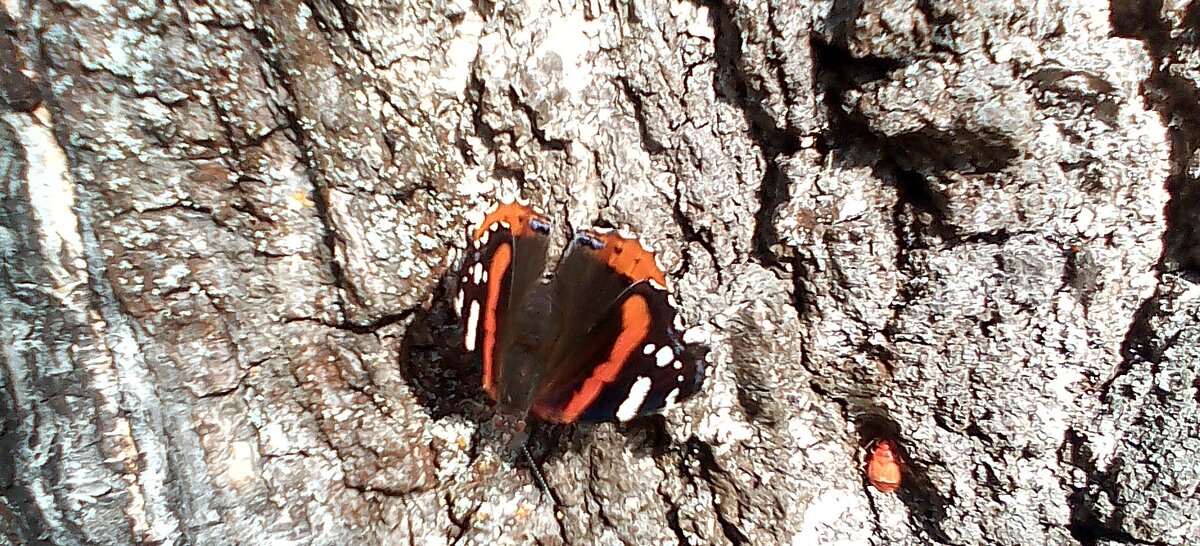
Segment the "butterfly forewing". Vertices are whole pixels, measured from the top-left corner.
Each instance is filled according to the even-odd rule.
[[[514,314],[521,311],[521,303],[537,282],[543,272],[548,244],[549,221],[530,207],[517,203],[500,204],[478,224],[467,229],[467,249],[460,269],[459,288],[456,305],[463,320],[463,339],[465,349],[475,355],[482,362],[484,390],[494,399],[498,398],[499,376],[504,352],[516,334]]]
[[[703,380],[703,347],[685,345],[675,325],[675,313],[665,286],[665,276],[650,254],[635,240],[611,233],[592,230],[579,233],[559,268],[551,292],[558,320],[558,333],[545,349],[542,363],[546,369],[533,409],[540,418],[556,422],[623,421],[661,409],[696,392]]]

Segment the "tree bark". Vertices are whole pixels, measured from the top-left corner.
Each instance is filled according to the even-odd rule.
[[[0,176],[0,314],[0,544],[1189,544],[1200,540],[1200,236],[1200,2],[876,0],[580,3],[293,1],[129,2],[14,0],[0,7]],[[713,363],[703,393],[667,414],[622,426],[536,427],[529,449],[549,488],[541,492],[526,461],[493,438],[489,408],[444,292],[468,211],[489,205],[496,194],[527,196],[553,213],[557,249],[572,231],[595,224],[626,225],[659,250],[687,323],[709,341]],[[878,437],[897,440],[905,457],[905,482],[894,495],[871,490],[863,475],[862,448]]]

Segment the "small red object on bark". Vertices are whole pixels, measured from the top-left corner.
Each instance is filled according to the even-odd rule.
[[[873,441],[868,448],[868,459],[866,471],[869,482],[879,491],[885,493],[890,493],[898,489],[902,481],[902,465],[901,456],[895,443],[886,439]]]

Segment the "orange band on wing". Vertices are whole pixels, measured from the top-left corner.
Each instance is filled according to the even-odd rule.
[[[563,422],[574,422],[599,395],[602,388],[616,378],[631,353],[641,345],[649,330],[651,319],[649,306],[643,297],[635,295],[624,302],[621,307],[621,330],[605,362],[596,368],[571,399],[559,418]]]
[[[528,220],[536,218],[544,222],[549,222],[545,217],[535,212],[531,207],[517,203],[506,203],[498,205],[496,209],[485,216],[483,220],[472,232],[472,239],[479,240],[487,230],[495,223],[504,222],[508,224],[508,228],[515,237],[519,237],[533,234]]]
[[[483,370],[483,388],[492,398],[497,398],[496,386],[493,380],[493,372],[495,364],[493,356],[497,332],[497,311],[500,295],[511,261],[511,244],[502,244],[495,250],[488,272],[487,297],[484,313],[482,354]]]
[[[590,236],[604,243],[604,247],[595,252],[597,257],[609,266],[635,283],[647,280],[653,280],[661,286],[666,286],[666,275],[659,267],[652,253],[642,246],[638,240],[625,238],[614,232],[610,233],[599,233],[595,231],[589,231]]]

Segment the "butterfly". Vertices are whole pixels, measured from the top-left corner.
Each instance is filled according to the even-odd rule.
[[[705,378],[707,346],[685,342],[682,325],[663,270],[651,252],[635,238],[604,228],[583,229],[573,236],[549,281],[544,278],[552,225],[548,217],[522,202],[498,203],[478,222],[467,227],[467,245],[459,269],[455,306],[462,320],[464,348],[481,366],[483,390],[523,429],[526,416],[531,414],[544,422],[567,424],[591,422],[625,421],[672,406],[699,391]]]

